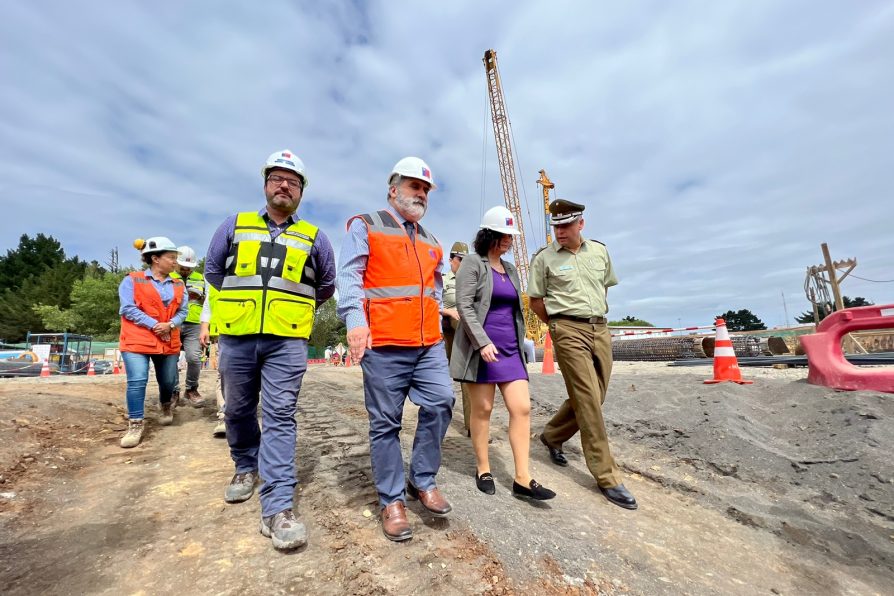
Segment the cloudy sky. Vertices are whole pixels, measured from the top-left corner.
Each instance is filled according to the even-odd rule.
[[[611,293],[612,317],[635,315],[659,325],[706,325],[722,310],[749,308],[769,326],[785,325],[784,292],[790,318],[809,308],[803,289],[805,267],[822,263],[821,242],[829,243],[834,259],[857,257],[855,275],[872,280],[894,280],[894,3],[878,1],[520,2],[64,2],[4,2],[0,8],[0,252],[15,246],[21,233],[55,235],[69,254],[104,261],[110,248],[119,246],[123,263],[138,263],[133,238],[164,234],[203,253],[212,232],[229,213],[263,206],[261,166],[268,153],[289,147],[306,161],[310,182],[299,213],[325,230],[338,250],[347,216],[383,206],[389,169],[401,156],[417,155],[429,162],[439,185],[424,221],[446,244],[474,236],[482,210],[503,202],[486,94],[483,51],[496,48],[517,151],[529,250],[544,243],[537,171],[545,167],[559,196],[587,204],[586,234],[607,244],[622,283]],[[844,294],[894,303],[894,283],[872,283],[851,277],[843,285]]]

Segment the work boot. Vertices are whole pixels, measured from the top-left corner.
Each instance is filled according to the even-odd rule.
[[[123,448],[131,448],[137,446],[142,440],[144,428],[144,420],[128,420],[128,429],[120,442],[120,446]]]
[[[172,402],[161,403],[161,415],[159,419],[159,423],[163,426],[167,426],[173,424],[173,407]]]
[[[178,390],[174,390],[172,393],[172,397],[171,401],[172,405],[172,408],[176,409],[180,404],[180,393],[179,388]]]
[[[255,484],[258,478],[257,470],[243,473],[236,473],[227,487],[225,493],[225,501],[229,503],[236,503],[248,500],[253,494]]]
[[[224,419],[218,419],[215,427],[213,431],[213,436],[220,438],[226,438],[226,425]]]
[[[198,391],[197,389],[188,389],[186,392],[185,397],[189,404],[196,408],[203,407],[205,402],[204,399]]]
[[[305,525],[296,519],[291,509],[287,509],[272,516],[261,518],[259,530],[262,535],[272,538],[274,548],[280,550],[288,550],[297,548],[306,544],[307,536]]]

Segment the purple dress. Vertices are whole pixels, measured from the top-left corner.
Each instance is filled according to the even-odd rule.
[[[484,330],[498,351],[497,362],[489,363],[482,359],[479,361],[477,383],[499,383],[529,379],[518,348],[515,317],[519,307],[518,294],[508,274],[500,274],[492,269],[493,287],[490,307],[483,325]]]

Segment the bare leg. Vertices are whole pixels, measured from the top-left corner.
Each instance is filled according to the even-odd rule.
[[[526,487],[531,483],[529,468],[530,426],[530,401],[528,381],[524,380],[520,380],[500,384],[500,389],[509,414],[509,439],[513,454],[515,469],[515,481],[519,484]]]
[[[494,402],[495,384],[487,384],[467,383],[472,404],[470,420],[471,439],[476,459],[477,474],[480,475],[490,471],[488,451],[489,431],[489,424]]]

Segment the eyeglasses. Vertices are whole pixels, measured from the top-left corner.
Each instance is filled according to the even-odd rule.
[[[270,175],[267,179],[267,183],[272,183],[277,186],[281,185],[285,181],[291,189],[302,189],[302,184],[300,180],[288,178],[282,176],[276,175]]]
[[[463,254],[457,253],[451,253],[450,256],[451,259],[456,258],[457,258],[460,260],[462,260],[464,256]]]

